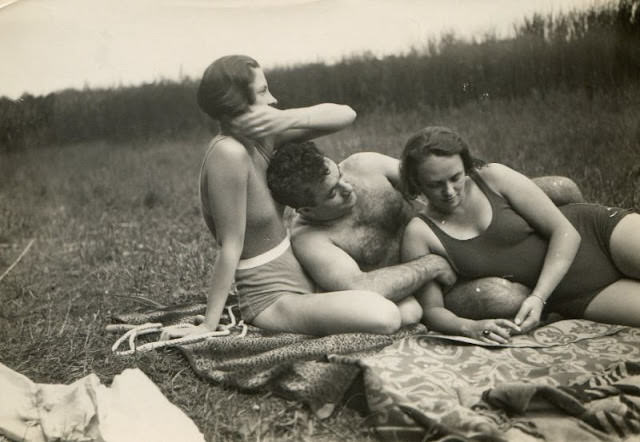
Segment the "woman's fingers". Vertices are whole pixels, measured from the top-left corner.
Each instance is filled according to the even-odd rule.
[[[529,316],[525,319],[521,326],[523,332],[527,332],[534,328],[539,322],[539,315],[534,315],[532,311]]]
[[[519,325],[524,334],[533,328],[538,324],[542,310],[539,299],[529,296],[523,303],[514,321]]]
[[[280,111],[270,106],[252,106],[249,111],[233,119],[231,124],[234,131],[243,135],[253,138],[263,138],[285,129],[284,123],[280,117]]]
[[[176,328],[166,327],[161,333],[159,339],[160,341],[164,341],[173,339],[183,337],[189,334],[189,330],[184,328]]]
[[[494,330],[492,330],[491,336],[495,336],[499,338],[497,341],[502,343],[506,343],[510,341],[510,335],[509,330],[498,326],[496,326]]]
[[[531,307],[524,303],[522,304],[514,320],[515,324],[520,325],[524,322],[524,320],[528,317],[530,312],[530,308]]]
[[[500,327],[506,329],[509,333],[510,335],[514,334],[521,333],[521,327],[520,327],[513,322],[509,320],[505,319],[500,319],[496,321],[496,322]]]
[[[509,336],[505,337],[499,332],[497,331],[485,330],[489,332],[488,334],[483,333],[483,338],[487,341],[491,342],[492,343],[507,344],[509,341]]]
[[[496,320],[491,320],[486,322],[481,332],[481,339],[489,342],[503,344],[507,344],[511,339],[511,335],[522,332],[520,328],[510,320],[502,319],[498,319]]]

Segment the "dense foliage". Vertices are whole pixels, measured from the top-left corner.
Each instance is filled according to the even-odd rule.
[[[465,102],[548,94],[553,90],[585,90],[589,96],[600,90],[619,90],[640,80],[640,0],[620,0],[616,3],[600,4],[589,9],[555,16],[534,15],[516,27],[514,38],[498,39],[491,33],[478,40],[463,41],[450,34],[431,40],[405,54],[378,58],[370,54],[349,57],[334,65],[312,64],[271,69],[268,74],[272,89],[282,105],[286,107],[325,101],[348,103],[362,114],[381,109],[390,112],[402,110],[459,106]],[[114,141],[160,139],[176,139],[188,133],[201,133],[212,125],[195,104],[196,80],[185,79],[180,82],[163,81],[139,86],[108,89],[67,90],[36,97],[25,93],[18,101],[0,97],[0,150],[17,150],[27,147],[47,146],[95,140]]]

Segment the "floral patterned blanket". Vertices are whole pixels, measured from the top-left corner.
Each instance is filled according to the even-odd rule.
[[[192,368],[204,378],[246,391],[268,390],[305,403],[320,416],[329,416],[358,374],[362,373],[367,401],[379,434],[385,440],[434,440],[459,441],[468,440],[543,441],[640,441],[640,329],[602,324],[584,320],[565,320],[546,325],[525,336],[515,336],[509,346],[489,346],[467,338],[439,335],[418,324],[391,336],[355,333],[319,337],[288,333],[272,333],[249,326],[247,334],[234,329],[230,335],[178,347],[187,357]],[[122,315],[113,318],[115,322],[138,324],[150,321],[168,324],[192,319],[198,311],[180,306],[141,313]]]
[[[566,441],[640,440],[640,329],[608,325],[582,320],[564,320],[537,329],[531,335],[514,337],[511,346],[475,346],[467,339],[427,333],[406,337],[374,354],[365,357],[331,356],[330,361],[358,365],[364,370],[364,381],[369,407],[375,413],[378,432],[385,440],[448,440]]]

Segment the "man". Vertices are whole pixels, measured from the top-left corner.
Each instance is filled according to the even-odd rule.
[[[324,290],[331,291],[354,289],[372,290],[397,303],[403,315],[403,323],[415,322],[415,315],[421,316],[421,309],[412,294],[418,287],[415,272],[400,262],[400,246],[405,226],[420,207],[406,201],[396,187],[399,181],[398,160],[382,154],[371,152],[356,153],[337,164],[322,154],[312,142],[280,146],[271,160],[267,173],[267,182],[275,200],[296,210],[290,225],[292,245],[297,258],[311,278]],[[492,277],[490,281],[473,281],[460,286],[447,295],[445,301],[450,300],[452,309],[462,316],[477,315],[478,302],[499,317],[513,318],[527,290],[505,280],[496,281]],[[576,187],[569,179],[549,177],[538,182],[557,204],[583,199]],[[472,293],[474,304],[466,303]]]

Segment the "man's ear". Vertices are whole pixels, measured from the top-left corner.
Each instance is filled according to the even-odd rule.
[[[296,208],[296,212],[304,216],[310,214],[312,210],[310,207],[306,206],[305,207],[301,207],[297,209]]]

